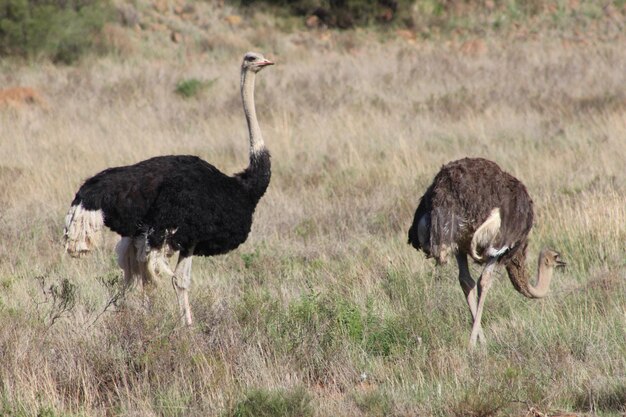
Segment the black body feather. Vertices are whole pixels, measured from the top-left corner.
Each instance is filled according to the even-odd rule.
[[[251,156],[250,166],[244,171],[231,177],[222,173],[216,168],[198,157],[188,155],[155,157],[133,165],[106,169],[88,180],[80,187],[71,205],[82,204],[86,210],[103,210],[105,226],[125,237],[137,237],[144,234],[152,248],[161,248],[165,242],[186,256],[190,248],[195,247],[192,254],[207,256],[225,253],[235,248],[245,241],[251,228],[253,214],[257,204],[269,185],[271,168],[269,151],[264,150]]]

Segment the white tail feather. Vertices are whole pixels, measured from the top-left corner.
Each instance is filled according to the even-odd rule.
[[[66,242],[65,246],[66,250],[71,256],[76,257],[95,248],[100,240],[100,233],[104,224],[104,218],[102,210],[87,210],[83,208],[82,204],[71,206],[65,218],[65,222],[64,237]]]

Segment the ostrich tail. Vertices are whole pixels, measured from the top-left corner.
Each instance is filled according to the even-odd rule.
[[[430,213],[421,211],[419,206],[415,214],[414,220],[408,232],[408,244],[411,244],[415,249],[423,251],[428,254],[430,253],[430,226],[431,218]]]
[[[414,224],[409,228],[408,235],[408,239],[407,243],[411,245],[416,249],[420,249],[419,240],[417,236],[417,226],[418,225]]]
[[[85,210],[81,203],[70,207],[65,219],[64,237],[65,241],[65,248],[69,256],[78,257],[82,254],[90,251],[97,247],[102,228],[104,225],[104,218],[102,210]]]

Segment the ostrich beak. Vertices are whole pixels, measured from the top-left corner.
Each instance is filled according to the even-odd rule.
[[[263,61],[261,61],[256,64],[258,67],[262,67],[272,65],[274,65],[274,62],[270,61],[266,59]]]
[[[558,254],[555,260],[556,262],[556,266],[557,268],[561,268],[566,266],[566,262],[563,260],[562,259],[560,254]]]

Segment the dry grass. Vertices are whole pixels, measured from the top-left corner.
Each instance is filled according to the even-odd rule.
[[[626,51],[624,38],[573,44],[551,37],[505,41],[486,36],[481,54],[467,54],[454,42],[373,41],[367,33],[282,34],[272,29],[243,29],[243,36],[222,30],[223,47],[190,53],[183,44],[137,56],[100,58],[75,67],[1,67],[0,85],[34,86],[45,95],[49,106],[0,109],[0,414],[9,415],[360,415],[490,416],[568,410],[584,414],[619,415],[626,407],[626,266],[625,262],[626,232]],[[130,163],[161,153],[197,153],[225,172],[235,172],[247,164],[246,130],[238,95],[238,65],[242,52],[259,48],[279,63],[259,76],[256,100],[262,129],[273,156],[273,180],[257,211],[251,236],[241,248],[223,257],[194,260],[192,307],[197,324],[191,329],[179,328],[174,293],[166,282],[157,289],[146,311],[137,293],[102,314],[121,276],[113,259],[114,235],[107,235],[102,250],[77,261],[62,255],[62,219],[80,182],[103,168]],[[541,301],[523,300],[502,277],[490,295],[483,323],[489,342],[485,352],[468,352],[469,318],[453,265],[437,269],[404,242],[419,197],[442,163],[467,155],[491,158],[526,183],[536,206],[536,224],[531,234],[533,259],[541,246],[557,247],[568,261],[568,269],[556,277],[551,297]],[[217,80],[197,97],[185,101],[174,92],[178,81],[190,78]],[[153,38],[136,41],[157,45]]]

